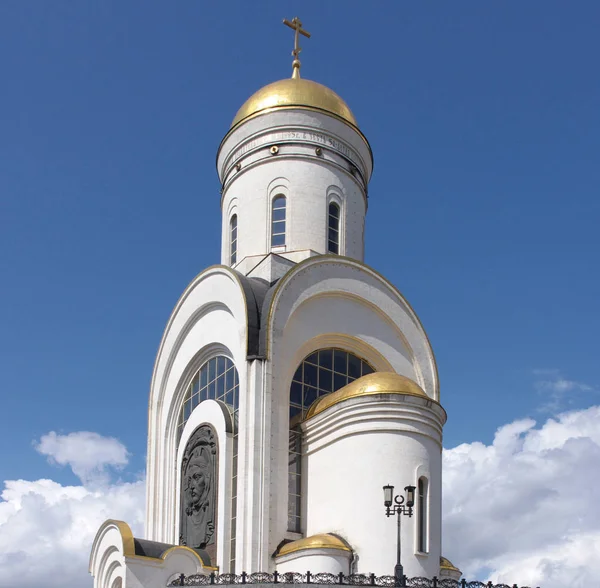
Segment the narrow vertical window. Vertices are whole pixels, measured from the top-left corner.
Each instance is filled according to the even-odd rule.
[[[302,473],[301,468],[301,459],[302,437],[299,424],[290,428],[289,439],[289,454],[288,477],[288,531],[299,533],[302,531],[301,526],[302,522],[301,517],[301,503],[302,499],[301,492],[301,477]]]
[[[427,480],[421,477],[418,481],[418,551],[423,553],[427,552],[427,504],[428,500],[427,493],[428,490],[427,485]]]
[[[338,205],[330,202],[328,212],[328,252],[330,253],[339,254],[339,236],[340,214],[340,210]]]
[[[230,224],[230,265],[235,265],[237,260],[237,215],[235,214],[231,217]]]
[[[272,205],[272,215],[271,238],[271,246],[273,247],[285,245],[286,221],[286,197],[282,195],[279,195],[274,198]]]

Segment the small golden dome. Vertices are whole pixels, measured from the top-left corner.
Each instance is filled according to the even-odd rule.
[[[232,128],[242,121],[253,115],[276,108],[307,108],[326,112],[340,118],[354,126],[357,127],[356,119],[343,99],[330,89],[323,85],[310,80],[297,77],[293,77],[274,82],[263,87],[250,97],[238,111],[232,123]]]
[[[309,549],[336,549],[344,551],[351,551],[351,549],[347,543],[342,539],[335,535],[326,533],[328,534],[319,534],[304,538],[284,544],[276,553],[276,557],[286,555],[297,551]]]
[[[402,375],[392,372],[374,372],[358,379],[332,393],[318,398],[310,407],[305,418],[309,418],[323,411],[333,405],[350,398],[364,396],[380,394],[404,394],[429,398],[422,388],[414,381]]]
[[[440,557],[440,568],[443,569],[459,572],[462,572],[458,568],[453,565],[448,559],[444,557]]]

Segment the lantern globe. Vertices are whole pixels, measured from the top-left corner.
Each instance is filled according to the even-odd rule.
[[[394,486],[390,485],[387,485],[383,487],[384,495],[384,506],[389,508],[392,504],[393,498],[393,494]]]
[[[406,495],[406,503],[408,507],[413,507],[415,502],[414,503],[415,495],[415,486],[410,485],[405,487]]]

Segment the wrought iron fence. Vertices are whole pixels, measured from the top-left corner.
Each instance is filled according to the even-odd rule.
[[[238,584],[312,584],[358,586],[366,586],[418,588],[519,588],[516,584],[512,585],[488,582],[457,580],[446,578],[404,577],[398,584],[395,576],[379,576],[363,574],[346,575],[342,574],[318,573],[308,572],[304,574],[290,572],[286,573],[258,573],[248,574],[244,572],[238,575],[234,574],[215,574],[214,572],[209,575],[198,574],[186,576],[182,574],[168,585],[169,587],[183,586],[225,585]]]

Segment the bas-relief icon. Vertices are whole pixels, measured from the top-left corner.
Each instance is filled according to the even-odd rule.
[[[197,549],[204,549],[215,542],[214,532],[216,524],[217,476],[217,440],[213,429],[208,425],[202,425],[194,431],[186,446],[182,462],[180,544]]]

